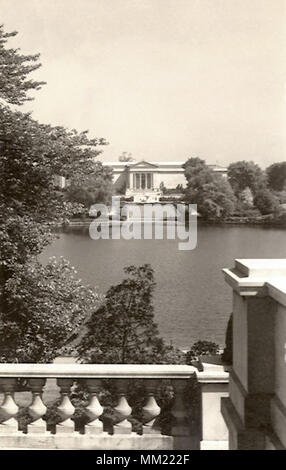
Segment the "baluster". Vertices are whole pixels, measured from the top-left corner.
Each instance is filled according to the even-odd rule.
[[[113,428],[114,434],[127,434],[131,433],[132,429],[132,425],[127,419],[131,414],[132,410],[128,403],[126,398],[126,394],[128,382],[124,379],[118,379],[116,383],[119,397],[118,405],[114,409],[116,414],[117,422]]]
[[[75,409],[70,400],[69,395],[70,389],[73,383],[73,379],[57,379],[57,383],[61,390],[61,396],[62,400],[57,410],[60,416],[62,421],[56,427],[56,433],[70,433],[74,432],[74,422],[70,418],[73,416]]]
[[[147,393],[147,398],[146,403],[142,409],[143,415],[143,434],[159,433],[161,432],[154,427],[155,420],[157,416],[159,416],[161,409],[157,404],[156,399],[154,395],[156,391],[157,385],[157,380],[148,379],[144,380]]]
[[[188,448],[188,445],[190,445],[189,440],[190,429],[188,424],[187,409],[185,405],[185,398],[186,380],[180,379],[173,379],[172,384],[175,395],[174,403],[172,409],[172,415],[174,419],[174,422],[172,426],[172,435],[174,438],[176,449],[181,449]]]
[[[46,423],[42,418],[45,414],[47,409],[42,400],[42,390],[45,384],[46,380],[45,378],[33,378],[29,380],[29,384],[31,388],[33,396],[32,403],[28,409],[29,413],[33,420],[33,422],[28,425],[27,428],[28,433],[46,433]]]
[[[98,393],[101,381],[98,379],[87,379],[86,382],[88,389],[90,393],[90,401],[88,405],[85,409],[86,414],[89,419],[89,423],[85,427],[85,434],[95,434],[103,432],[103,424],[98,418],[103,414],[103,408],[100,404],[98,397]]]
[[[15,417],[17,415],[19,407],[17,405],[14,400],[14,393],[16,388],[17,380],[16,378],[1,378],[0,381],[1,387],[4,392],[4,400],[0,408],[0,419],[1,423],[0,428],[0,433],[16,433],[18,430],[18,423]]]

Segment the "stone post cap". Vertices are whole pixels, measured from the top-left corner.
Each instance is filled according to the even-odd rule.
[[[257,295],[262,296],[270,296],[283,305],[286,305],[286,259],[235,259],[235,267],[231,269],[223,269],[226,282],[238,293],[242,296],[253,296]]]

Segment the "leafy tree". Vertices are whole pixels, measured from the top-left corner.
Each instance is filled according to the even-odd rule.
[[[30,73],[38,69],[42,65],[38,62],[39,54],[33,55],[26,55],[20,54],[19,49],[9,48],[6,47],[8,39],[17,35],[17,32],[6,33],[1,24],[0,29],[0,90],[1,98],[11,104],[20,105],[27,101],[33,99],[26,94],[31,90],[39,90],[45,82],[38,82],[27,78]]]
[[[178,184],[176,187],[176,190],[182,193],[183,193],[183,189],[184,191],[183,186],[182,184]]]
[[[269,214],[274,212],[278,209],[279,205],[279,201],[278,198],[273,195],[268,189],[264,189],[264,190],[257,191],[257,192],[254,198],[254,204],[259,210],[263,215]]]
[[[217,355],[219,352],[219,347],[216,343],[204,340],[200,340],[193,344],[193,345],[190,350],[186,353],[186,364],[190,364],[194,361],[198,360],[199,357],[203,355]]]
[[[58,261],[53,257],[45,267],[36,261],[22,265],[8,280],[5,287],[7,299],[6,309],[2,312],[0,324],[0,360],[6,362],[13,362],[19,358],[22,362],[43,362],[52,361],[57,355],[60,349],[78,329],[100,303],[100,298],[93,289],[83,286],[81,282],[76,276],[75,270],[63,258]]]
[[[119,161],[122,162],[130,162],[134,161],[132,154],[132,153],[124,151],[118,158]]]
[[[253,207],[253,195],[249,187],[247,187],[240,193],[239,197],[241,202],[248,208]]]
[[[228,179],[236,195],[240,193],[248,187],[255,195],[256,191],[266,186],[266,178],[264,173],[258,165],[251,161],[239,161],[229,165],[228,170]]]
[[[286,163],[284,160],[283,162],[275,163],[269,166],[266,170],[267,178],[269,187],[273,190],[278,191],[283,191],[283,189],[286,189]]]
[[[204,161],[198,158],[191,158],[184,164],[185,174],[187,181],[187,186],[185,192],[185,197],[186,201],[193,204],[197,204],[199,213],[206,218],[223,218],[229,216],[234,212],[236,200],[231,187],[226,179],[220,175],[216,175],[211,169],[209,169]]]
[[[23,263],[27,261],[30,255],[38,255],[50,240],[48,223],[62,220],[73,212],[71,205],[65,201],[63,192],[57,190],[55,183],[56,174],[70,173],[89,174],[90,167],[94,165],[93,159],[98,153],[96,148],[100,141],[96,139],[90,141],[85,133],[79,134],[75,131],[67,131],[63,128],[40,125],[29,116],[18,112],[13,112],[7,107],[0,106],[0,141],[2,145],[0,149],[0,177],[2,182],[0,190],[1,227],[0,238],[2,245],[1,255],[2,269],[7,274],[9,270],[15,271],[14,262]],[[84,143],[89,148],[81,148]]]
[[[111,198],[113,193],[112,182],[112,169],[105,167],[99,162],[95,162],[91,173],[87,176],[75,175],[69,180],[69,184],[66,190],[67,201],[73,202],[81,204],[88,208],[93,204],[98,203],[103,203],[107,204],[111,202]]]
[[[286,204],[286,189],[283,191],[273,191],[273,193],[278,199],[280,204]]]
[[[194,178],[197,174],[201,174],[203,170],[204,171],[208,174],[210,174],[210,171],[206,164],[204,160],[203,160],[198,157],[190,157],[183,165],[184,170],[185,168],[185,176],[187,180],[187,182],[192,178]]]
[[[53,328],[61,330],[63,325],[57,307],[61,305],[61,317],[71,316],[76,327],[81,318],[76,319],[68,301],[72,296],[72,287],[79,296],[79,291],[71,281],[67,273],[70,268],[62,266],[42,269],[35,261],[36,257],[52,239],[51,224],[62,220],[74,212],[74,206],[65,200],[63,192],[59,191],[55,183],[56,175],[67,176],[71,174],[88,175],[94,166],[94,158],[99,154],[98,145],[106,143],[101,139],[89,139],[86,131],[81,133],[58,126],[43,125],[32,119],[30,115],[11,110],[8,104],[21,104],[28,99],[28,92],[39,88],[40,84],[27,79],[28,74],[40,65],[35,63],[38,56],[22,56],[19,51],[6,48],[6,41],[10,34],[5,34],[1,29],[0,52],[1,56],[0,77],[0,97],[6,104],[0,104],[0,235],[1,252],[0,257],[0,343],[2,350],[0,356],[7,360],[51,360],[51,348],[47,346],[48,341],[54,344],[52,329],[49,325],[53,321]],[[49,286],[63,290],[67,302],[61,302],[55,294],[50,296],[49,315],[45,312],[41,318],[42,323],[41,332],[46,328],[47,336],[40,338],[28,332],[35,331],[36,326],[31,324],[40,317],[38,307],[45,308],[43,286]],[[82,295],[81,302],[82,313],[89,312],[90,291],[87,287],[86,296]],[[19,331],[24,335],[29,334],[30,343],[26,341],[20,342]],[[30,279],[33,296],[28,293],[25,278]],[[64,339],[64,333],[59,333],[58,340]],[[39,342],[45,343],[44,349],[39,347]],[[24,65],[31,60],[32,66]],[[62,287],[66,281],[66,288]]]
[[[84,362],[99,363],[171,363],[183,361],[183,354],[171,346],[166,345],[159,336],[157,326],[154,322],[153,315],[152,295],[155,285],[153,271],[150,265],[146,264],[138,267],[132,266],[127,267],[123,270],[128,276],[120,283],[110,288],[106,294],[105,301],[92,315],[87,324],[87,330],[78,347],[79,356]]]
[[[166,194],[167,190],[167,188],[165,186],[163,181],[161,181],[159,187],[160,191],[164,194]]]

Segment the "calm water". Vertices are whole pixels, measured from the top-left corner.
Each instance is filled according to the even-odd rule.
[[[198,247],[192,251],[179,251],[176,240],[90,240],[87,228],[74,228],[63,234],[46,250],[42,257],[43,262],[50,256],[64,256],[76,267],[79,277],[89,284],[97,286],[101,292],[105,292],[110,285],[118,283],[123,277],[123,267],[132,264],[150,263],[154,269],[157,286],[154,296],[155,317],[162,336],[183,348],[187,348],[199,339],[211,340],[223,345],[226,325],[231,309],[231,288],[225,284],[221,268],[234,266],[234,258],[286,258],[286,230],[255,227],[233,226],[200,226],[198,230]]]

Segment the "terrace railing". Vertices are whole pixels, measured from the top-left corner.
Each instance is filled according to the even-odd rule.
[[[56,364],[0,364],[0,392],[4,395],[0,409],[0,448],[69,449],[187,449],[199,447],[194,440],[194,433],[191,427],[187,402],[185,398],[190,381],[196,379],[201,385],[201,423],[196,432],[202,448],[227,448],[227,431],[220,413],[220,398],[227,395],[228,373],[221,370],[215,370],[199,372],[195,367],[184,365],[119,365]],[[164,435],[155,423],[161,411],[156,398],[156,391],[162,380],[168,380],[172,385],[174,396],[172,410],[172,429],[170,435]],[[132,409],[128,401],[127,389],[130,379],[143,380],[146,392],[146,401],[142,408],[142,432],[133,432],[130,420]],[[108,432],[103,428],[102,417],[104,409],[100,401],[99,391],[103,379],[113,379],[116,383],[118,402],[113,411],[116,418]],[[84,411],[86,423],[80,431],[76,431],[73,419],[75,409],[70,398],[71,388],[76,381],[84,382],[89,394],[89,401]],[[60,398],[57,402],[57,415],[61,421],[55,426],[55,432],[48,431],[44,418],[47,408],[43,395],[48,386],[51,387],[51,381],[59,387]],[[19,379],[24,379],[28,386],[28,411],[31,421],[24,431],[19,429],[19,392],[15,393],[18,389]]]

